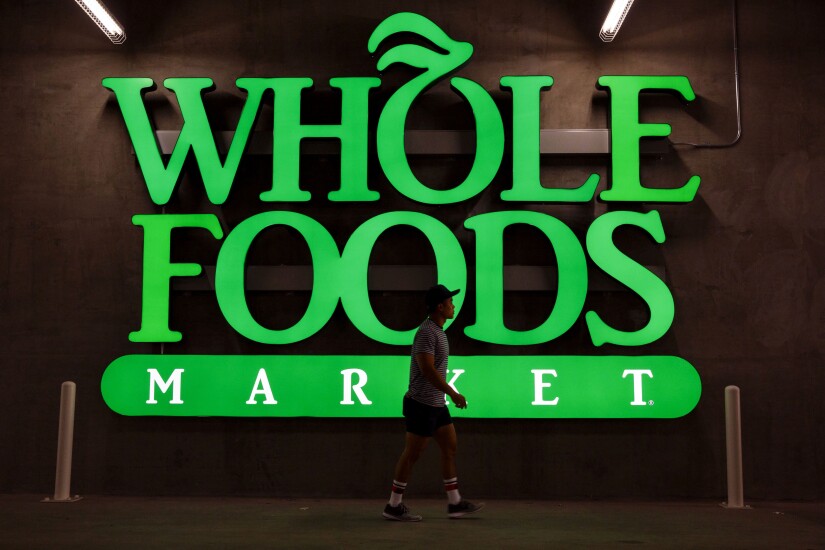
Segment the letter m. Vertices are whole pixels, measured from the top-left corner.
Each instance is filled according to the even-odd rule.
[[[150,375],[149,392],[149,399],[145,402],[148,404],[157,404],[158,402],[155,398],[155,385],[159,388],[161,392],[165,394],[171,386],[173,397],[169,404],[183,404],[181,398],[181,375],[185,369],[175,369],[166,381],[163,380],[157,369],[146,369]]]
[[[184,123],[167,165],[165,164],[143,100],[144,93],[155,88],[155,82],[149,78],[104,78],[102,85],[114,92],[120,108],[152,201],[159,205],[167,204],[180,178],[184,162],[192,149],[202,178],[208,199],[214,204],[223,204],[227,198],[258,113],[263,93],[268,87],[268,79],[252,78],[241,78],[236,81],[236,85],[249,93],[224,163],[220,158],[212,130],[203,105],[203,94],[213,88],[213,81],[208,78],[169,78],[164,81],[164,86],[175,93]]]

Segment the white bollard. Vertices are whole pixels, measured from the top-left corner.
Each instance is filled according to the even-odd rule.
[[[82,497],[76,495],[72,497],[70,493],[73,441],[74,421],[76,386],[74,382],[67,381],[62,383],[57,452],[57,459],[54,496],[50,499],[46,498],[42,502],[73,502],[78,500]]]
[[[738,386],[726,386],[725,391],[726,443],[727,457],[727,482],[728,500],[723,506],[730,509],[740,509],[745,508],[743,494],[742,450],[741,437],[740,392]]]

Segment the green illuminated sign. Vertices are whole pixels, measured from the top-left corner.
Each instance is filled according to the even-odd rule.
[[[248,94],[226,158],[221,162],[201,96],[215,86],[210,78],[168,78],[163,84],[176,95],[184,123],[169,162],[165,166],[143,100],[143,94],[156,86],[150,78],[105,78],[101,83],[115,94],[152,200],[161,206],[169,201],[190,150],[196,159],[209,201],[222,205],[230,193],[242,155],[259,112],[264,92],[273,91],[274,99],[273,158],[272,188],[259,197],[266,202],[310,201],[312,195],[298,186],[300,145],[302,139],[332,138],[341,141],[341,188],[329,193],[329,200],[337,202],[377,201],[380,194],[367,186],[368,117],[369,91],[381,85],[376,77],[332,78],[329,86],[341,90],[342,120],[340,125],[301,125],[301,92],[314,86],[311,78],[238,78],[235,85]],[[380,72],[394,63],[425,70],[392,94],[380,114],[375,145],[381,167],[389,182],[408,199],[429,204],[450,204],[468,200],[488,187],[500,166],[504,150],[503,119],[490,94],[474,81],[458,77],[450,79],[451,86],[470,103],[476,125],[476,159],[466,179],[449,190],[436,190],[420,182],[409,168],[404,140],[406,117],[414,101],[430,87],[467,63],[474,52],[471,44],[450,39],[435,23],[415,13],[398,13],[381,22],[368,40],[368,49],[373,54],[384,40],[396,34],[411,33],[431,42],[439,51],[412,44],[394,46],[378,58],[377,67]],[[670,125],[639,123],[638,94],[651,90],[675,91],[688,101],[696,98],[686,76],[602,76],[597,83],[611,95],[611,137],[613,177],[609,189],[600,194],[601,201],[688,202],[695,196],[700,180],[696,175],[678,189],[651,189],[641,185],[639,173],[639,140],[645,137],[670,135]],[[538,180],[539,101],[541,91],[553,85],[551,76],[503,76],[500,85],[513,94],[513,188],[500,194],[503,201],[541,202],[546,201],[581,202],[591,200],[599,177],[594,174],[578,189],[545,189]]]
[[[341,255],[330,233],[311,217],[292,212],[277,211],[260,213],[240,223],[226,238],[217,259],[215,282],[216,299],[228,323],[240,334],[253,341],[268,344],[289,344],[309,338],[329,322],[339,298],[349,318],[362,333],[385,344],[410,345],[416,326],[402,332],[389,329],[374,315],[367,290],[367,271],[372,248],[380,234],[394,225],[414,226],[428,238],[434,250],[439,273],[437,279],[454,288],[466,288],[467,270],[462,249],[452,230],[434,218],[417,212],[388,212],[368,220],[352,234]],[[485,342],[509,345],[539,344],[552,340],[569,330],[583,310],[588,275],[584,249],[567,225],[551,215],[529,211],[505,211],[483,214],[467,219],[465,226],[476,233],[476,323],[465,329],[467,336]],[[311,299],[305,315],[293,327],[276,331],[261,326],[250,314],[244,288],[247,251],[259,233],[274,225],[289,226],[303,236],[312,255],[314,280]],[[656,276],[617,249],[612,240],[612,232],[621,225],[640,227],[662,243],[665,237],[658,213],[609,212],[596,219],[587,234],[586,249],[596,265],[638,294],[650,307],[651,319],[646,327],[631,333],[619,331],[603,323],[596,312],[586,312],[587,323],[594,345],[608,343],[638,347],[656,341],[669,329],[674,315],[673,299],[666,285]],[[542,230],[555,250],[559,276],[556,304],[547,304],[549,318],[539,327],[519,332],[503,326],[503,230],[518,223]],[[169,259],[172,228],[208,229],[217,239],[223,236],[216,216],[209,214],[162,214],[135,216],[135,223],[145,228],[144,265],[143,322],[140,330],[129,335],[133,342],[178,342],[182,336],[168,328],[170,277],[199,276],[200,264],[172,264]],[[465,297],[464,292],[453,298],[458,316]]]
[[[102,383],[103,395],[111,409],[124,415],[276,417],[311,416],[338,417],[399,417],[401,401],[408,379],[409,356],[254,356],[128,355],[115,360],[105,372]],[[691,412],[700,397],[701,385],[695,369],[683,359],[670,356],[487,356],[469,357],[451,356],[447,381],[461,393],[469,396],[468,409],[452,411],[455,416],[483,418],[676,418]]]
[[[412,211],[381,212],[369,219],[338,244],[326,228],[310,216],[280,209],[254,215],[226,232],[213,214],[139,214],[132,218],[144,235],[143,284],[140,328],[129,335],[131,342],[179,342],[184,335],[170,327],[170,278],[199,276],[200,264],[171,261],[172,232],[207,232],[222,243],[215,262],[215,299],[228,326],[249,340],[270,345],[288,345],[311,337],[327,325],[340,301],[349,321],[364,335],[383,344],[409,346],[416,327],[392,329],[379,319],[370,302],[367,284],[371,253],[377,240],[392,227],[409,226],[422,233],[434,251],[439,281],[451,288],[467,288],[468,275],[475,276],[475,294],[455,296],[456,316],[466,299],[474,300],[476,319],[465,330],[466,336],[481,342],[520,347],[552,341],[567,332],[583,314],[592,343],[636,347],[653,343],[667,333],[674,319],[675,303],[665,282],[616,247],[612,235],[620,226],[643,232],[660,244],[666,240],[659,212],[610,211],[592,222],[583,244],[563,221],[543,213],[516,208],[470,216],[463,225],[473,238],[476,262],[469,266],[455,231],[432,216]],[[312,201],[312,195],[299,187],[300,143],[306,139],[334,139],[340,142],[340,181],[332,185],[327,198],[333,202],[377,202],[381,196],[367,182],[369,93],[382,84],[376,77],[338,77],[328,83],[341,92],[341,124],[301,124],[301,95],[314,86],[311,78],[239,78],[235,85],[248,94],[227,154],[219,154],[202,98],[214,85],[209,78],[168,78],[163,86],[175,93],[184,123],[169,160],[162,156],[142,96],[156,85],[150,78],[104,78],[103,85],[115,94],[152,202],[162,206],[171,199],[190,151],[194,157],[209,201],[220,206],[229,196],[265,94],[273,94],[272,187],[259,196],[264,203]],[[505,152],[504,120],[489,92],[472,80],[452,75],[473,57],[473,45],[452,39],[432,21],[413,13],[397,13],[380,22],[368,40],[367,51],[375,55],[390,38],[395,43],[376,58],[379,72],[397,63],[416,69],[416,75],[392,93],[381,110],[374,139],[379,165],[390,184],[402,195],[418,203],[448,205],[471,199],[486,190],[498,172]],[[102,393],[112,409],[125,414],[263,416],[393,416],[409,367],[397,357],[318,357],[128,356],[115,361],[104,374]],[[455,357],[450,367],[468,373],[466,391],[477,404],[468,414],[484,417],[674,417],[688,413],[699,398],[700,384],[694,368],[677,357]],[[601,76],[597,84],[610,93],[611,181],[598,198],[610,202],[690,202],[701,180],[695,175],[678,187],[649,189],[640,182],[639,142],[643,138],[669,135],[670,125],[639,123],[639,95],[650,90],[671,90],[690,102],[695,96],[686,76]],[[475,123],[476,147],[473,165],[462,183],[430,186],[418,180],[410,167],[405,146],[406,118],[414,102],[433,85],[445,78],[470,107]],[[313,286],[307,310],[291,327],[275,329],[263,325],[251,313],[245,288],[247,253],[257,237],[276,226],[287,227],[301,235],[312,257]],[[547,75],[502,76],[500,86],[512,95],[512,187],[499,193],[505,203],[584,202],[592,200],[600,177],[594,173],[577,187],[553,188],[539,181],[540,100],[555,82]],[[504,231],[516,225],[530,226],[545,236],[553,252],[542,264],[559,266],[556,298],[534,304],[547,314],[544,321],[531,329],[513,330],[504,324]],[[584,311],[588,284],[588,260],[639,296],[651,312],[648,323],[636,331],[623,331],[608,325],[596,311]],[[330,393],[345,372],[369,378],[376,405],[363,409],[326,399],[321,406],[311,395]],[[258,386],[267,399],[276,399],[264,387],[270,374],[279,380],[278,408],[249,406],[237,396]],[[566,392],[550,415],[541,404],[522,403],[536,385]],[[646,383],[658,405],[622,404],[630,376],[636,390]],[[152,392],[189,392],[186,401],[137,399],[148,382]],[[496,389],[506,389],[505,405],[481,402]],[[417,37],[416,44],[396,42],[409,34]],[[496,382],[493,364],[501,371]]]

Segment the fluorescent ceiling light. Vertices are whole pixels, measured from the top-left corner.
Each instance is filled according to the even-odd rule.
[[[614,0],[613,4],[606,18],[598,36],[605,42],[610,42],[614,39],[620,28],[634,0]]]
[[[97,0],[75,0],[78,5],[83,9],[98,26],[109,38],[114,44],[120,44],[124,42],[126,38],[125,32],[122,27],[103,5]]]

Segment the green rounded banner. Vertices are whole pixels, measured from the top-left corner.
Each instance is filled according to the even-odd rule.
[[[291,356],[191,355],[127,355],[112,362],[104,373],[101,385],[103,399],[115,413],[132,416],[313,417],[401,417],[401,402],[409,377],[409,356]],[[468,407],[462,411],[447,403],[455,417],[484,418],[675,418],[686,415],[696,406],[701,394],[701,381],[694,367],[682,358],[671,356],[452,356],[449,361],[447,381],[468,399]]]

